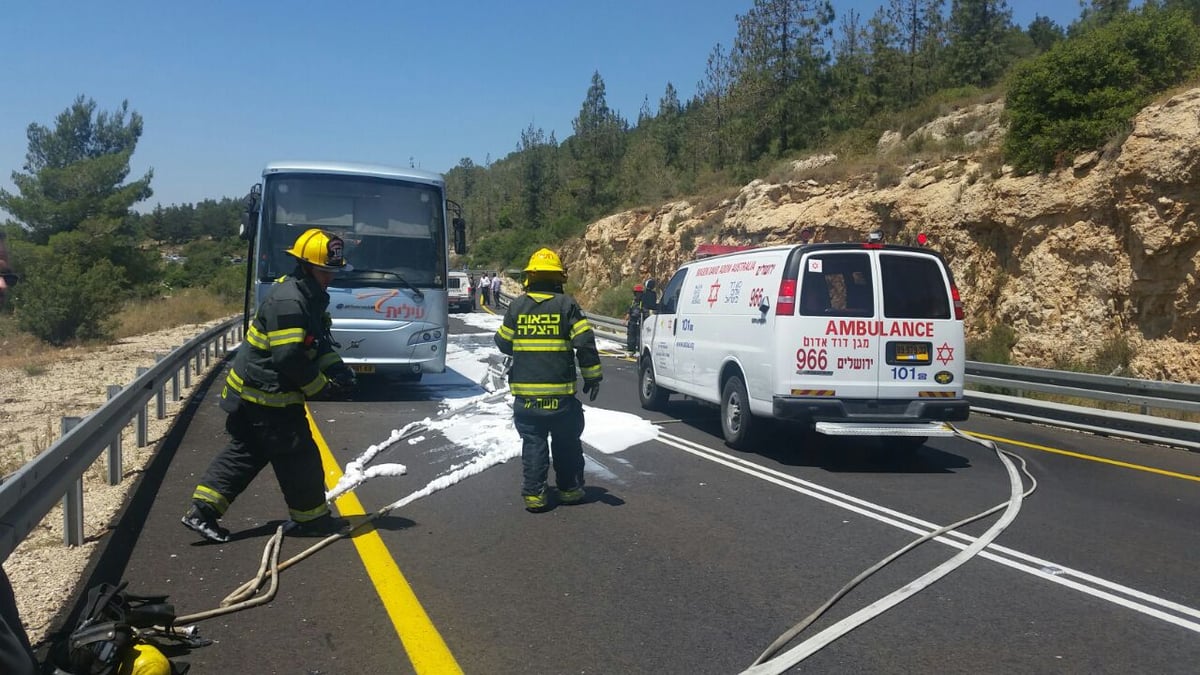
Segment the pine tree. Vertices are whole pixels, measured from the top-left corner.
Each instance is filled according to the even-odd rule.
[[[123,184],[130,171],[130,160],[142,131],[142,116],[129,110],[127,100],[116,112],[97,111],[96,102],[81,95],[57,117],[53,129],[33,122],[26,131],[29,144],[23,171],[11,173],[18,195],[0,189],[0,206],[13,216],[20,228],[20,235],[35,245],[27,249],[26,272],[17,313],[21,327],[54,345],[76,339],[103,336],[116,309],[129,294],[159,278],[156,259],[138,247],[136,220],[130,217],[131,205],[150,197],[151,170],[139,180]]]
[[[987,87],[997,83],[1010,63],[1010,57],[1005,50],[1005,37],[1012,28],[1011,13],[1006,0],[953,0],[948,25],[948,84]]]
[[[827,108],[822,89],[822,72],[829,59],[824,46],[830,35],[829,27],[835,16],[829,0],[756,0],[747,14],[738,16],[735,64],[739,86],[746,94],[743,116],[765,113],[770,127],[748,126],[747,130],[756,138],[748,138],[755,154],[773,144],[776,154],[810,143],[818,131]],[[772,131],[773,139],[760,136],[761,131]]]
[[[697,98],[701,104],[700,115],[703,120],[700,126],[701,139],[699,146],[706,149],[707,161],[718,170],[723,169],[727,159],[727,145],[728,123],[730,112],[729,98],[733,88],[733,74],[731,60],[719,42],[710,53],[707,59],[704,79],[697,84]]]
[[[598,71],[593,74],[589,88],[579,114],[572,124],[574,133],[571,146],[575,167],[582,183],[581,192],[578,196],[579,216],[586,217],[605,212],[616,204],[616,191],[614,178],[617,174],[623,152],[624,134],[627,126],[617,113],[608,107],[604,80]]]

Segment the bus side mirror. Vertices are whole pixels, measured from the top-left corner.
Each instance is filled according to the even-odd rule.
[[[261,193],[261,184],[256,184],[243,200],[243,211],[241,215],[241,222],[239,232],[239,237],[244,240],[251,241],[255,238],[258,212],[258,206]]]
[[[467,251],[466,226],[465,220],[460,217],[455,217],[452,221],[454,244],[455,253],[459,255],[465,255]]]

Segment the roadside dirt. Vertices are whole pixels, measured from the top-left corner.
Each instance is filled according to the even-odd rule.
[[[65,416],[87,417],[107,400],[107,384],[124,386],[136,379],[138,367],[152,367],[157,359],[222,321],[187,325],[124,339],[116,344],[92,350],[64,350],[60,358],[42,368],[0,368],[0,465],[6,475],[36,457],[61,435],[61,419]],[[59,626],[50,625],[59,611],[74,600],[72,593],[95,549],[111,527],[136,475],[142,471],[191,391],[181,386],[181,401],[173,402],[168,388],[164,420],[157,419],[155,400],[149,405],[147,446],[137,448],[135,424],[128,425],[123,434],[124,478],[117,487],[106,484],[106,452],[84,475],[84,545],[72,547],[64,546],[62,507],[57,505],[2,564],[13,585],[19,612],[35,647]],[[193,390],[204,374],[192,377]],[[212,359],[209,368],[219,363]]]

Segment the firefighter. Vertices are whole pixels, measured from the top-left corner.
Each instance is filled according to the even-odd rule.
[[[633,300],[627,311],[627,341],[626,350],[630,352],[637,352],[641,324],[643,316],[642,299],[643,290],[644,288],[642,284],[636,284],[633,288]]]
[[[286,252],[298,260],[293,273],[279,279],[259,308],[236,355],[222,391],[221,408],[227,412],[226,427],[231,441],[214,459],[193,492],[191,507],[181,522],[211,542],[228,542],[229,533],[218,520],[264,467],[271,464],[290,513],[284,531],[295,536],[325,536],[345,529],[346,520],[332,516],[325,498],[322,462],[306,417],[305,399],[346,397],[356,386],[355,375],[335,351],[330,329],[327,288],[337,270],[347,270],[342,240],[317,229],[308,229]]]
[[[580,437],[584,428],[584,416],[581,402],[576,397],[576,360],[584,382],[583,391],[594,402],[602,379],[600,360],[593,331],[577,302],[562,289],[567,276],[557,254],[543,247],[532,255],[524,271],[525,293],[510,303],[494,339],[501,352],[513,357],[508,382],[514,397],[513,410],[514,425],[522,440],[523,482],[521,492],[525,509],[536,513],[548,509],[547,478],[552,455],[559,502],[566,504],[580,503],[584,497],[584,461]]]

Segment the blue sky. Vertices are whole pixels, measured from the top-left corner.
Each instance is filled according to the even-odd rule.
[[[80,93],[95,100],[101,110],[115,110],[124,99],[144,117],[144,132],[133,159],[133,177],[154,168],[153,197],[137,209],[245,194],[267,161],[283,159],[329,159],[415,166],[444,173],[466,156],[478,164],[503,157],[515,149],[522,129],[532,124],[565,140],[596,70],[604,77],[608,104],[632,121],[648,95],[653,110],[669,81],[686,101],[703,75],[706,58],[717,42],[728,48],[736,32],[736,17],[752,6],[752,0],[610,0],[586,3],[571,0],[318,2],[309,0],[172,2],[128,0],[119,2],[6,2],[0,12],[0,92],[0,187],[11,190],[10,172],[22,169],[27,148],[26,127],[34,122],[48,126]],[[1025,26],[1039,13],[1065,26],[1080,14],[1076,0],[1008,0],[1016,23]],[[839,17],[852,7],[869,17],[884,0],[833,0]]]

